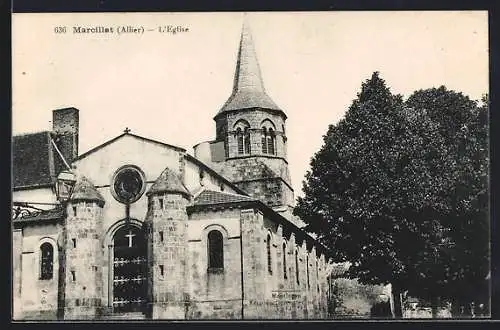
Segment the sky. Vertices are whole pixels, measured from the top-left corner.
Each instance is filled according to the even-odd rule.
[[[215,124],[213,117],[231,94],[238,47],[244,13],[130,13],[12,14],[12,126],[14,135],[51,129],[52,109],[74,106],[80,110],[80,154],[121,134],[127,126],[132,133],[192,150],[192,145],[215,138]],[[486,11],[400,11],[386,12],[255,12],[247,14],[266,90],[270,96],[287,114],[288,159],[295,195],[302,196],[302,181],[309,167],[310,158],[320,149],[328,126],[339,121],[360,90],[362,83],[378,70],[392,91],[407,97],[415,90],[445,85],[449,89],[462,92],[473,99],[480,99],[488,90],[488,24]],[[106,27],[131,26],[153,30],[138,34],[73,33],[73,27]],[[159,32],[159,27],[182,26],[190,31],[175,34]],[[66,27],[66,33],[55,33],[55,27]]]

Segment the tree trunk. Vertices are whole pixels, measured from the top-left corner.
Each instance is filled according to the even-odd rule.
[[[432,298],[431,296],[431,301],[432,317],[433,319],[437,318],[438,314],[438,309],[440,304],[440,300],[439,297],[433,296]]]
[[[397,319],[401,319],[403,315],[403,309],[401,295],[402,297],[402,290],[398,287],[394,286],[392,287],[392,291],[394,302],[394,317]]]
[[[451,307],[451,314],[453,318],[459,318],[460,316],[460,299],[457,297],[453,297]]]

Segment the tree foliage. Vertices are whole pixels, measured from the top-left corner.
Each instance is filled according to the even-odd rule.
[[[434,296],[449,297],[456,296],[457,288],[463,293],[482,282],[489,271],[488,108],[487,98],[482,106],[460,93],[448,90],[444,87],[416,91],[405,102],[400,95],[393,95],[377,72],[366,81],[342,120],[328,128],[322,148],[312,157],[310,169],[303,184],[304,198],[299,198],[294,213],[307,222],[306,230],[318,234],[318,239],[331,248],[337,261],[351,261],[350,275],[359,279],[363,283],[391,283],[396,287],[408,290],[410,294],[425,298]]]

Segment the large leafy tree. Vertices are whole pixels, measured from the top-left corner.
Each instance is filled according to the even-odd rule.
[[[363,84],[360,92],[341,121],[335,125],[330,125],[322,147],[313,157],[303,187],[305,195],[299,199],[294,212],[307,223],[307,230],[314,232],[323,243],[331,247],[337,261],[348,261],[353,263],[348,272],[363,283],[392,283],[395,291],[404,290],[422,298],[453,297],[457,288],[473,287],[483,280],[488,270],[488,219],[487,106],[480,107],[467,97],[444,88],[416,91],[405,103],[400,95],[393,95],[377,72]]]

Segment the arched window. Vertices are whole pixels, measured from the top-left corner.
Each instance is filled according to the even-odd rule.
[[[223,258],[223,237],[220,231],[216,230],[213,230],[208,233],[208,270],[211,272],[217,272],[221,271],[224,267]]]
[[[43,280],[49,280],[53,278],[53,266],[54,252],[52,244],[51,244],[47,242],[43,243],[40,247],[40,279]]]
[[[251,150],[250,135],[249,130],[247,126],[244,131],[244,138],[245,154],[250,154],[251,152]]]
[[[295,250],[295,270],[296,280],[297,284],[300,284],[299,273],[299,267],[298,252],[299,251]]]
[[[263,127],[261,136],[262,152],[263,154],[267,154],[267,129],[264,127]]]
[[[267,247],[267,260],[268,272],[271,276],[272,274],[272,264],[271,247],[271,236],[269,233],[267,236],[267,243],[266,241]]]
[[[224,147],[225,157],[228,158],[229,156],[229,137],[226,135],[224,139]]]
[[[238,150],[238,154],[243,154],[244,152],[244,139],[243,134],[241,128],[238,127],[236,131],[237,139]]]
[[[238,150],[238,154],[250,154],[251,152],[251,148],[250,133],[249,126],[245,123],[241,122],[237,125],[241,126],[236,128],[236,135]]]
[[[265,119],[261,124],[261,135],[262,153],[267,154],[274,155],[276,152],[276,132],[275,134],[276,129],[274,123],[268,119]]]
[[[286,256],[286,245],[284,242],[282,247],[283,261],[283,273],[284,279],[287,279],[287,273]]]
[[[273,129],[271,127],[268,131],[267,140],[267,153],[273,155],[275,154],[275,133]]]

